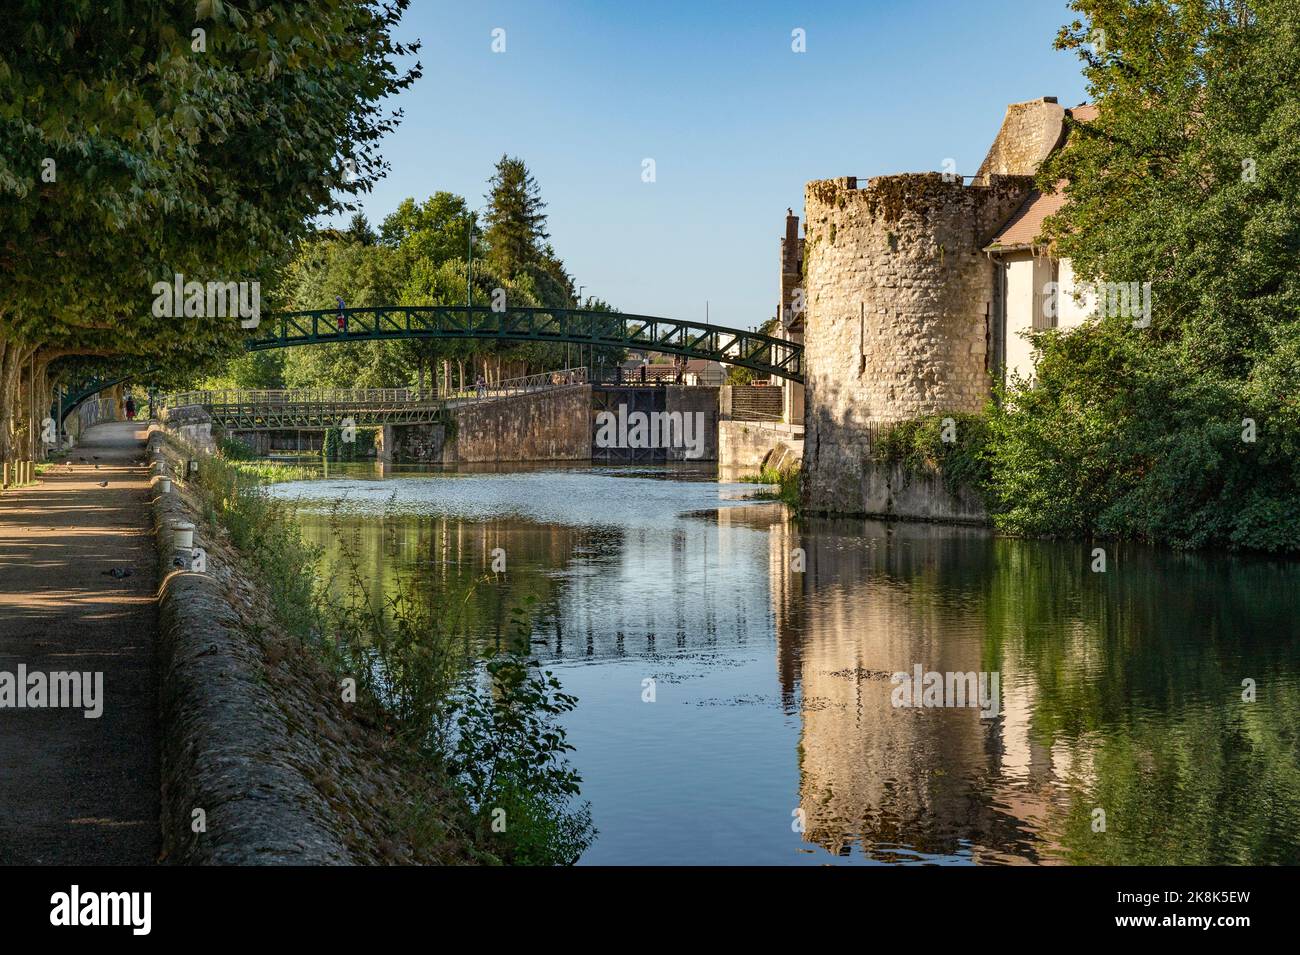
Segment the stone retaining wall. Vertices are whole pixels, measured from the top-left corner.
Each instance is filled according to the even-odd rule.
[[[277,630],[267,596],[223,533],[204,522],[195,490],[174,480],[171,494],[152,493],[160,565],[159,646],[163,861],[174,864],[366,864],[467,861],[465,847],[448,836],[433,847],[409,836],[403,827],[415,825],[412,806],[451,806],[422,776],[401,767],[390,738],[362,704],[345,704],[337,682],[313,649]],[[174,564],[172,525],[179,520],[196,524],[195,545],[205,551],[206,571],[197,573]],[[184,461],[201,452],[156,429],[148,443],[150,458],[161,452],[172,475],[184,475]],[[196,810],[202,810],[204,831],[197,831]],[[428,814],[418,824],[430,825]]]
[[[454,426],[450,431],[443,423],[385,426],[381,442],[381,459],[396,463],[458,464],[574,460],[588,460],[591,456],[591,386],[583,384],[460,404],[448,408]]]

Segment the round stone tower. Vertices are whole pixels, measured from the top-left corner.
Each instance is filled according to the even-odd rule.
[[[934,413],[980,411],[989,396],[988,339],[994,292],[994,267],[982,250],[995,230],[1016,210],[1033,184],[1028,176],[987,173],[968,186],[958,177],[929,173],[876,177],[860,189],[855,177],[809,182],[805,196],[806,230],[804,249],[806,424],[805,462],[808,468],[809,502],[815,507],[851,512],[861,509],[860,483],[869,442],[880,424]]]

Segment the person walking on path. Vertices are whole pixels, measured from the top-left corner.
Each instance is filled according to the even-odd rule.
[[[477,397],[481,399],[485,396],[486,388],[486,382],[481,372],[476,378],[475,384]]]
[[[135,417],[136,408],[133,396],[128,394],[125,403],[125,410],[127,421],[133,421]]]

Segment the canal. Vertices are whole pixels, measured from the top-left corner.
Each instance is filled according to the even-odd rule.
[[[564,721],[599,835],[581,861],[608,864],[1149,864],[1300,863],[1300,564],[1258,559],[1108,546],[1105,572],[1094,571],[1093,545],[999,539],[980,529],[854,520],[792,519],[781,504],[745,500],[753,485],[720,483],[706,467],[639,468],[588,468],[466,473],[352,470],[315,481],[278,485],[271,493],[297,501],[303,531],[336,561],[341,545],[353,548],[377,600],[403,575],[438,594],[474,584],[467,621],[484,642],[502,634],[511,608],[534,596],[533,651],[580,702]],[[899,674],[938,674],[939,692],[907,697]],[[966,677],[996,690],[990,706],[952,695]]]

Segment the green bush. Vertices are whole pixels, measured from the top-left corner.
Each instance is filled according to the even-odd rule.
[[[515,865],[566,865],[575,863],[596,836],[588,804],[572,805],[580,792],[581,777],[570,767],[565,754],[573,749],[556,719],[576,707],[576,698],[562,691],[559,681],[526,654],[532,626],[526,613],[517,609],[512,615],[516,645],[504,652],[489,651],[482,666],[483,683],[467,682],[457,701],[457,739],[449,764],[478,820],[480,842],[496,848],[498,856]]]
[[[994,519],[1000,528],[1017,534],[1130,538],[1188,547],[1214,546],[1281,552],[1300,550],[1300,412],[1293,397],[1300,386],[1300,347],[1281,351],[1244,380],[1189,366],[1172,347],[1161,347],[1120,319],[1086,325],[1066,333],[1048,332],[1037,336],[1036,382],[1014,381],[991,416],[990,456]],[[1248,421],[1254,421],[1254,441],[1249,440]]]

